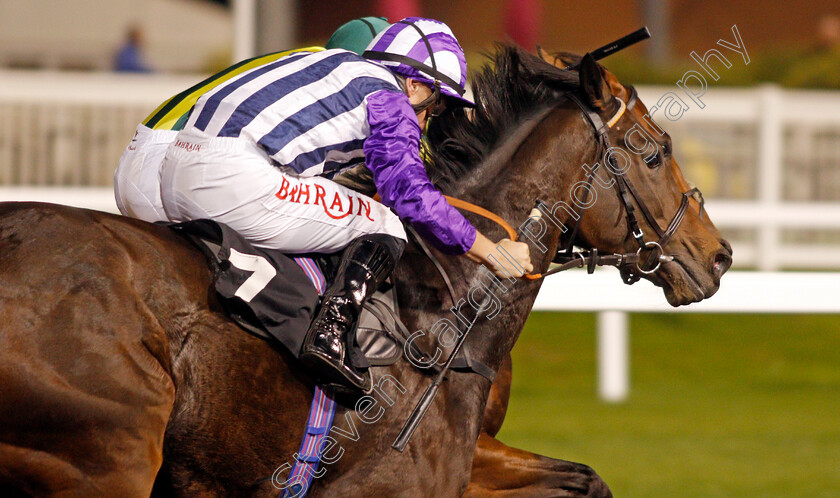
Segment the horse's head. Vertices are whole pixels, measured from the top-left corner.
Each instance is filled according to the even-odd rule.
[[[702,196],[686,182],[672,154],[671,138],[646,116],[647,110],[634,93],[592,59],[539,58],[516,47],[502,46],[493,59],[472,81],[477,108],[470,112],[459,109],[446,110],[447,119],[432,122],[429,131],[431,161],[428,167],[432,180],[445,192],[483,205],[511,220],[522,220],[539,199],[547,203],[555,229],[546,229],[540,241],[532,240],[540,251],[531,251],[535,266],[545,269],[557,249],[575,247],[628,255],[620,267],[626,283],[645,278],[664,288],[668,301],[675,306],[692,303],[711,296],[719,286],[720,278],[731,264],[731,249],[702,209]],[[570,62],[581,62],[578,72],[561,70]],[[479,220],[479,229],[499,230]]]
[[[590,157],[592,163],[599,160],[598,177],[587,178],[597,192],[597,199],[581,213],[577,245],[617,253],[635,252],[643,245],[639,265],[622,265],[622,275],[627,283],[642,277],[663,288],[669,303],[676,306],[697,302],[714,294],[719,287],[720,279],[731,265],[732,248],[712,223],[703,207],[702,194],[686,181],[675,158],[670,136],[649,117],[647,109],[631,87],[626,87],[590,57],[561,56],[553,60],[541,53],[543,59],[562,67],[572,63],[579,63],[580,87],[579,100],[604,123],[619,116],[605,131],[599,158]],[[657,270],[647,274],[661,258],[662,263]]]

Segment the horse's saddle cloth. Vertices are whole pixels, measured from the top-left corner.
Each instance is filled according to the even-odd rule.
[[[304,336],[317,309],[319,296],[312,282],[299,264],[279,251],[254,247],[237,232],[223,224],[210,220],[193,220],[168,226],[194,243],[207,257],[214,275],[215,288],[220,302],[227,314],[245,330],[262,338],[280,341],[295,358],[299,354]],[[374,294],[365,305],[352,341],[356,348],[351,348],[350,357],[355,366],[390,365],[398,360],[409,335],[396,314],[396,294],[391,286],[386,284],[383,289]],[[311,258],[322,269],[330,269],[338,259],[338,255],[318,255]],[[426,356],[419,349],[415,353],[419,359]]]

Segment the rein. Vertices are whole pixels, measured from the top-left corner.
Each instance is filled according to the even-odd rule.
[[[673,257],[665,254],[663,249],[671,239],[683,220],[692,197],[699,201],[701,214],[704,207],[703,195],[696,187],[682,193],[680,206],[666,228],[662,229],[630,180],[609,168],[613,174],[618,196],[624,207],[629,230],[640,247],[633,253],[600,255],[596,249],[584,251],[573,251],[574,244],[580,225],[580,212],[567,248],[558,252],[553,262],[559,265],[543,273],[524,274],[523,279],[536,280],[569,269],[586,267],[589,274],[593,273],[596,266],[613,266],[623,268],[623,281],[627,284],[633,284],[641,278],[640,274],[648,275],[656,272],[663,262],[673,261]],[[627,103],[615,96],[620,109],[605,123],[600,116],[583,103],[576,95],[564,94],[579,107],[595,131],[598,142],[597,159],[596,164],[602,161],[611,147],[608,132],[627,111],[631,111],[639,99],[635,88],[631,86]],[[482,216],[500,225],[514,242],[518,239],[516,231],[507,221],[489,210],[454,197],[444,195],[445,199],[454,207]],[[639,207],[645,219],[659,237],[659,241],[645,241],[643,232],[636,217],[633,199]],[[538,200],[537,205],[528,216],[532,219],[539,219],[542,214],[540,208],[546,206]],[[645,249],[652,252],[643,260],[642,253]],[[609,163],[614,166],[614,156],[608,156]],[[592,175],[586,183],[591,186]],[[440,273],[442,268],[435,264]],[[448,279],[443,271],[444,281]]]
[[[507,233],[510,239],[516,241],[518,238],[516,231],[508,222],[498,215],[482,207],[457,198],[446,195],[443,196],[449,204],[456,208],[465,210],[481,216],[493,221],[502,227]]]

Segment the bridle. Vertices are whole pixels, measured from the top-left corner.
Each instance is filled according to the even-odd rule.
[[[630,95],[626,104],[618,97],[614,97],[620,107],[613,117],[605,123],[599,114],[595,112],[582,102],[576,95],[568,94],[563,95],[576,104],[594,130],[598,145],[596,152],[596,164],[602,164],[606,159],[611,165],[605,169],[610,171],[618,197],[624,208],[628,231],[639,246],[635,253],[606,255],[602,256],[594,249],[575,252],[574,248],[581,221],[583,207],[576,214],[575,219],[577,220],[566,248],[560,250],[553,261],[561,265],[540,276],[544,276],[562,270],[564,266],[573,267],[587,266],[589,273],[593,272],[595,266],[616,266],[620,268],[623,281],[627,284],[634,284],[644,275],[654,274],[660,267],[661,263],[673,260],[673,256],[666,255],[664,249],[684,219],[691,198],[695,198],[700,204],[701,216],[704,205],[702,194],[696,187],[682,193],[680,205],[667,227],[663,230],[631,181],[625,174],[617,173],[615,155],[607,153],[612,149],[608,131],[620,118],[626,112],[632,111],[638,100],[636,89],[632,86],[628,88]],[[638,222],[634,200],[648,224],[652,227],[659,237],[659,241],[646,241],[644,233]],[[585,205],[595,172],[587,178],[587,187],[581,204]],[[647,250],[651,252],[646,257],[642,254]]]
[[[675,257],[665,254],[665,248],[683,221],[692,197],[699,202],[701,216],[704,209],[704,199],[699,189],[694,187],[682,193],[679,207],[666,228],[662,229],[630,179],[624,173],[616,173],[615,155],[608,155],[612,145],[608,134],[610,128],[616,124],[625,112],[632,111],[639,99],[634,87],[630,86],[626,105],[619,97],[614,97],[620,107],[606,123],[600,115],[583,103],[577,96],[570,93],[563,94],[561,98],[567,98],[576,104],[594,130],[598,145],[595,156],[598,165],[606,159],[610,164],[609,170],[619,199],[624,209],[628,230],[638,245],[638,249],[632,253],[599,254],[596,248],[574,251],[584,208],[580,207],[574,217],[576,222],[566,247],[559,250],[553,261],[558,265],[543,273],[525,274],[525,278],[536,280],[568,269],[586,267],[590,275],[597,266],[614,266],[619,268],[624,283],[630,285],[640,280],[643,275],[650,275],[658,271],[662,263],[672,261]],[[452,197],[444,196],[450,204],[458,208],[470,211],[490,219],[503,226],[512,240],[517,240],[517,233],[506,221],[482,208]],[[659,237],[658,241],[646,241],[644,232],[639,224],[633,200],[643,216]],[[539,200],[530,217],[540,217],[542,212],[550,212],[550,208]],[[586,182],[587,188],[580,204],[585,206],[594,176],[594,170]],[[651,251],[647,256],[643,254],[646,250]]]
[[[701,216],[703,208],[702,196],[696,187],[682,193],[680,206],[665,230],[661,228],[630,180],[615,170],[614,156],[607,156],[610,149],[609,128],[616,124],[627,110],[632,110],[638,99],[635,89],[630,86],[630,97],[626,104],[615,96],[620,108],[606,123],[576,96],[568,93],[563,95],[578,106],[594,129],[597,137],[596,165],[608,160],[618,195],[625,211],[629,231],[640,247],[633,253],[600,256],[596,249],[575,252],[573,248],[581,224],[582,206],[575,217],[576,223],[567,247],[559,251],[553,261],[561,264],[543,274],[525,274],[524,278],[537,279],[571,268],[587,266],[588,272],[593,273],[595,266],[618,266],[625,284],[632,284],[640,280],[642,274],[654,274],[660,267],[662,262],[673,261],[673,257],[664,254],[664,249],[684,219],[691,197],[699,196]],[[476,309],[476,315],[462,332],[459,321],[459,337],[447,360],[418,402],[391,447],[402,452],[432,403],[446,375],[463,350],[462,358],[469,370],[481,374],[480,361],[470,361],[463,347],[467,336],[485,309],[489,308],[492,292],[485,292],[484,296]],[[444,196],[453,206],[479,214],[500,224],[508,233],[511,240],[517,240],[518,232],[499,216],[482,208],[458,199]],[[409,227],[408,232],[433,263],[443,279],[453,304],[457,307],[454,290],[446,271],[418,235]],[[643,232],[636,217],[633,199],[637,203],[647,221],[660,237],[658,241],[645,241]],[[528,219],[538,218],[547,207],[538,200]],[[580,204],[585,206],[595,170],[588,177],[586,194]],[[649,247],[653,249],[642,264],[642,252]]]

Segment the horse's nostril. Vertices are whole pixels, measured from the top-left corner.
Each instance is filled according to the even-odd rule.
[[[719,241],[725,250],[728,254],[730,257],[733,253],[733,251],[730,243],[725,239],[720,239]]]
[[[731,253],[731,248],[724,247],[724,249],[729,249],[729,252],[719,251],[715,256],[713,262],[713,272],[715,276],[719,279],[730,267],[732,262]]]

